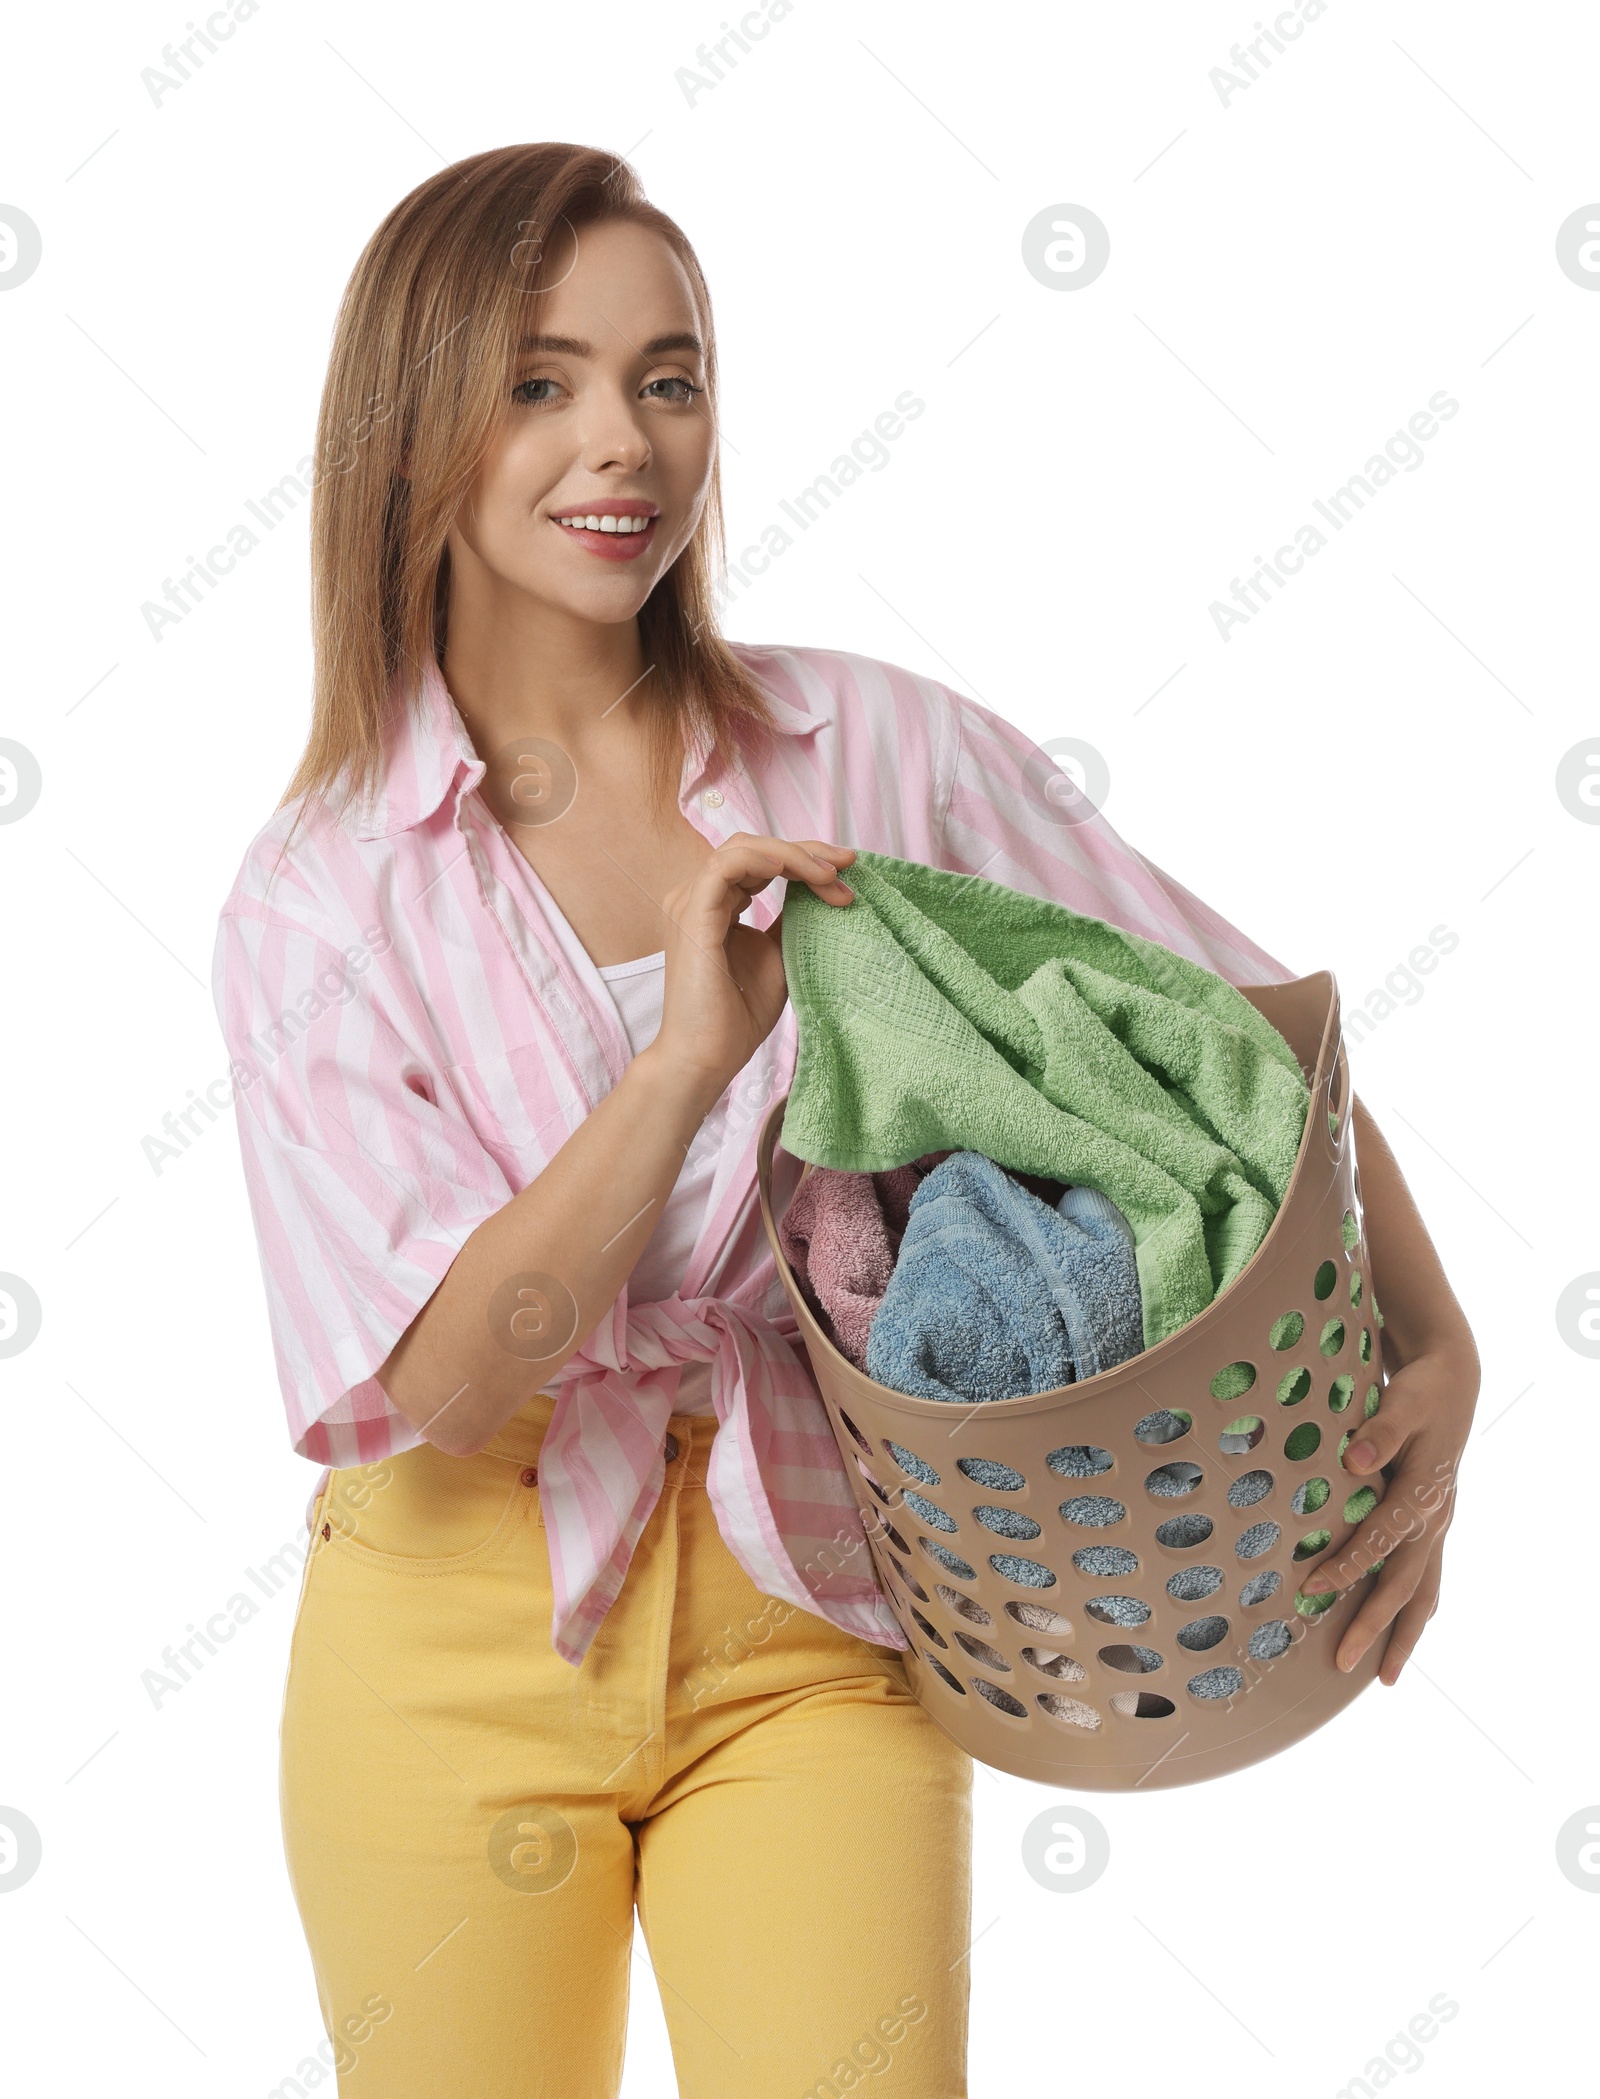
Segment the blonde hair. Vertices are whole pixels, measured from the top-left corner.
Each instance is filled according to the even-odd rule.
[[[709,292],[693,248],[674,221],[649,203],[633,170],[614,154],[563,142],[495,148],[444,168],[407,195],[378,226],[355,266],[339,307],[318,420],[311,518],[314,691],[310,736],[284,798],[365,795],[379,778],[397,673],[409,702],[428,660],[442,661],[448,596],[448,531],[505,409],[516,346],[545,292],[539,271],[559,229],[621,219],[651,229],[670,243],[688,274],[704,319],[707,405],[716,414],[716,356]],[[655,737],[700,730],[727,756],[737,723],[766,727],[772,718],[764,694],[715,628],[714,565],[726,558],[719,469],[714,459],[707,502],[694,535],[640,610],[638,626],[653,676],[647,689]]]

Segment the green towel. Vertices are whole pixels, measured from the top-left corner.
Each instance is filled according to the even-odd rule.
[[[825,905],[800,883],[788,884],[782,927],[783,958],[798,1029],[798,1057],[780,1141],[794,1157],[832,1167],[878,1172],[947,1148],[977,1151],[1012,1169],[1101,1190],[1124,1212],[1136,1242],[1147,1348],[1184,1326],[1236,1277],[1262,1242],[1288,1189],[1310,1097],[1292,1048],[1237,989],[1216,973],[1103,921],[984,880],[862,851],[844,874],[856,898],[847,907]]]

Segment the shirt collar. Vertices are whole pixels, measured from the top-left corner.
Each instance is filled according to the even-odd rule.
[[[408,697],[397,682],[393,692],[380,777],[372,793],[359,805],[355,834],[364,841],[387,837],[421,824],[436,812],[453,786],[459,798],[477,787],[486,769],[473,744],[436,661],[429,659],[414,697]],[[792,736],[805,735],[831,721],[832,714],[821,701],[808,695],[801,680],[790,674],[787,692],[779,691],[749,654],[735,643],[741,663],[761,687],[777,733]],[[703,755],[703,738],[687,754],[686,773]]]

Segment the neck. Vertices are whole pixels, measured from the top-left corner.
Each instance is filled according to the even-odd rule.
[[[637,722],[648,687],[647,669],[636,616],[612,624],[591,621],[538,601],[472,563],[452,562],[448,612],[448,640],[440,668],[479,754],[487,757],[517,736],[542,736],[572,754]]]

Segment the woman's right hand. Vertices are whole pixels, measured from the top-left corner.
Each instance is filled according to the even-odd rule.
[[[804,882],[820,900],[835,906],[849,905],[854,895],[835,872],[855,859],[854,849],[817,840],[792,841],[740,832],[712,850],[691,880],[671,890],[661,899],[668,923],[662,1025],[644,1055],[696,1090],[707,1110],[775,1026],[787,997],[781,950],[781,914],[765,932],[738,923],[750,900],[779,876]]]

